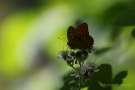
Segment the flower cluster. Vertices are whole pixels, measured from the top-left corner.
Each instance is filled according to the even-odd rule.
[[[63,51],[59,51],[58,55],[59,53],[59,56],[57,58],[60,60],[65,60],[67,62],[67,66],[68,65],[74,69],[75,71],[75,73],[70,75],[72,78],[73,76],[73,80],[69,82],[71,90],[80,89],[82,85],[83,85],[89,80],[91,75],[95,72],[98,72],[99,70],[95,64],[91,62],[85,63],[85,61],[88,57],[89,53],[91,53],[92,50],[96,50],[93,48],[90,50],[71,50],[67,51],[69,50],[64,51],[63,49]]]

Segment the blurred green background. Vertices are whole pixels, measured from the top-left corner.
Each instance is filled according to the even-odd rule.
[[[98,65],[105,63],[112,65],[113,75],[123,70],[127,70],[128,74],[126,78],[124,78],[123,82],[124,86],[113,86],[113,90],[133,90],[135,85],[134,74],[135,76],[135,41],[134,34],[130,34],[133,32],[135,23],[135,0],[0,0],[0,90],[59,90],[64,83],[62,79],[62,76],[68,73],[72,69],[66,65],[66,62],[57,60],[58,51],[62,50],[64,45],[66,45],[66,42],[58,39],[58,37],[63,38],[67,41],[67,35],[66,37],[68,27],[71,26],[77,27],[80,23],[84,22],[88,23],[89,30],[89,34],[94,38],[94,45],[97,50],[104,48],[111,48],[111,49],[101,54],[95,54],[93,53],[90,55],[88,60],[94,62]],[[82,90],[87,90],[86,88]]]

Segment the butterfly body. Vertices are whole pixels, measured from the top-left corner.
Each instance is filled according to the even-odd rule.
[[[88,28],[88,27],[87,23],[82,23],[75,31],[75,28],[71,26],[68,28],[67,35],[69,43],[68,41],[67,44],[71,49],[78,49],[82,50],[91,49],[91,47],[93,47],[94,42],[93,38],[89,35]]]

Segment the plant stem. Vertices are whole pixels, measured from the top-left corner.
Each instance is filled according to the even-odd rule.
[[[78,90],[82,89],[81,88],[81,75],[79,78],[79,89]]]

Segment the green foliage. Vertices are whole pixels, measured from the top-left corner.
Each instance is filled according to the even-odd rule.
[[[107,25],[107,23],[112,21],[112,19],[116,16],[121,12],[127,10],[128,8],[127,4],[122,3],[118,3],[120,4],[117,4],[107,9],[104,15],[104,20],[106,23]],[[109,23],[109,24],[110,24],[111,23]]]
[[[111,32],[110,36],[111,40],[115,41],[121,33],[122,31],[121,27],[117,26],[112,26]]]
[[[101,55],[107,52],[113,48],[110,47],[106,47],[104,48],[98,49],[93,53],[96,55]]]
[[[114,19],[112,23],[113,25],[120,26],[134,26],[135,24],[135,10],[125,10],[127,11],[120,12]]]

